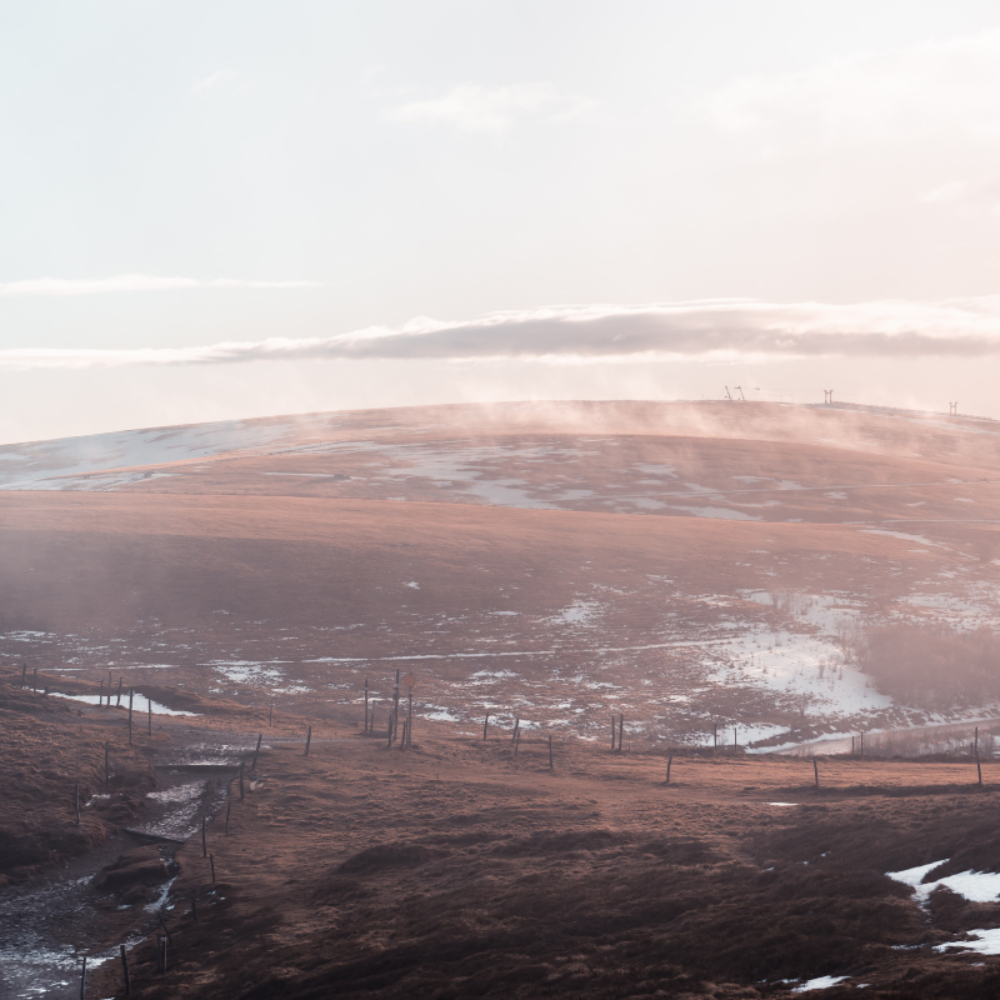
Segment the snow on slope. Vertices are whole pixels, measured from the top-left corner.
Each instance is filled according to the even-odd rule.
[[[67,484],[60,482],[57,477],[88,474],[106,470],[147,466],[261,448],[277,442],[297,429],[298,424],[291,419],[282,421],[233,421],[163,428],[153,428],[18,444],[0,446],[0,489],[65,489]],[[116,477],[103,488],[120,483]]]

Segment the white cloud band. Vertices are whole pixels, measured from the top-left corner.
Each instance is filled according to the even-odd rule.
[[[0,368],[9,370],[110,368],[143,365],[219,364],[271,360],[470,360],[515,359],[575,362],[639,357],[749,360],[844,356],[912,358],[926,356],[980,357],[1000,353],[1000,296],[927,303],[892,301],[843,305],[816,303],[774,304],[748,300],[715,300],[633,306],[593,305],[495,313],[468,322],[441,322],[422,317],[397,328],[377,327],[324,338],[275,338],[254,342],[228,342],[189,348],[144,348],[125,350],[51,349],[11,349],[0,351]]]

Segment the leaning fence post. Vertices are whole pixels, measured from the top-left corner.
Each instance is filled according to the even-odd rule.
[[[813,759],[814,771],[815,787],[818,791],[819,787],[818,765],[816,756],[814,754]]]
[[[489,724],[490,712],[487,712],[485,717],[483,735],[484,742],[487,738],[488,726]]]
[[[130,979],[125,944],[120,944],[120,956],[123,969],[125,989],[125,995],[130,996]]]

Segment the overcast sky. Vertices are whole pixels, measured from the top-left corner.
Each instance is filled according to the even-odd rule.
[[[41,1],[0,5],[0,441],[12,441],[150,425],[302,411],[479,399],[719,397],[725,384],[743,384],[756,397],[820,402],[825,387],[850,400],[1000,414],[1000,10],[995,3],[764,0],[408,2]]]

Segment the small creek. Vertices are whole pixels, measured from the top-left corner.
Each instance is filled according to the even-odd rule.
[[[98,892],[93,885],[95,874],[125,853],[145,844],[158,843],[163,860],[171,862],[178,846],[201,829],[202,814],[212,818],[222,807],[240,758],[253,748],[242,742],[225,744],[199,743],[174,750],[171,763],[155,764],[156,786],[133,825],[96,848],[69,861],[62,867],[48,869],[23,885],[11,885],[0,891],[0,999],[42,998],[60,1000],[79,997],[82,959],[86,954],[88,972],[108,961],[118,961],[118,945],[125,942],[127,948],[139,941],[157,925],[160,907],[172,908],[168,898],[173,879],[153,888],[154,900],[145,905],[113,907],[119,912],[132,911],[128,931],[112,942],[113,924],[107,915],[109,893]]]

